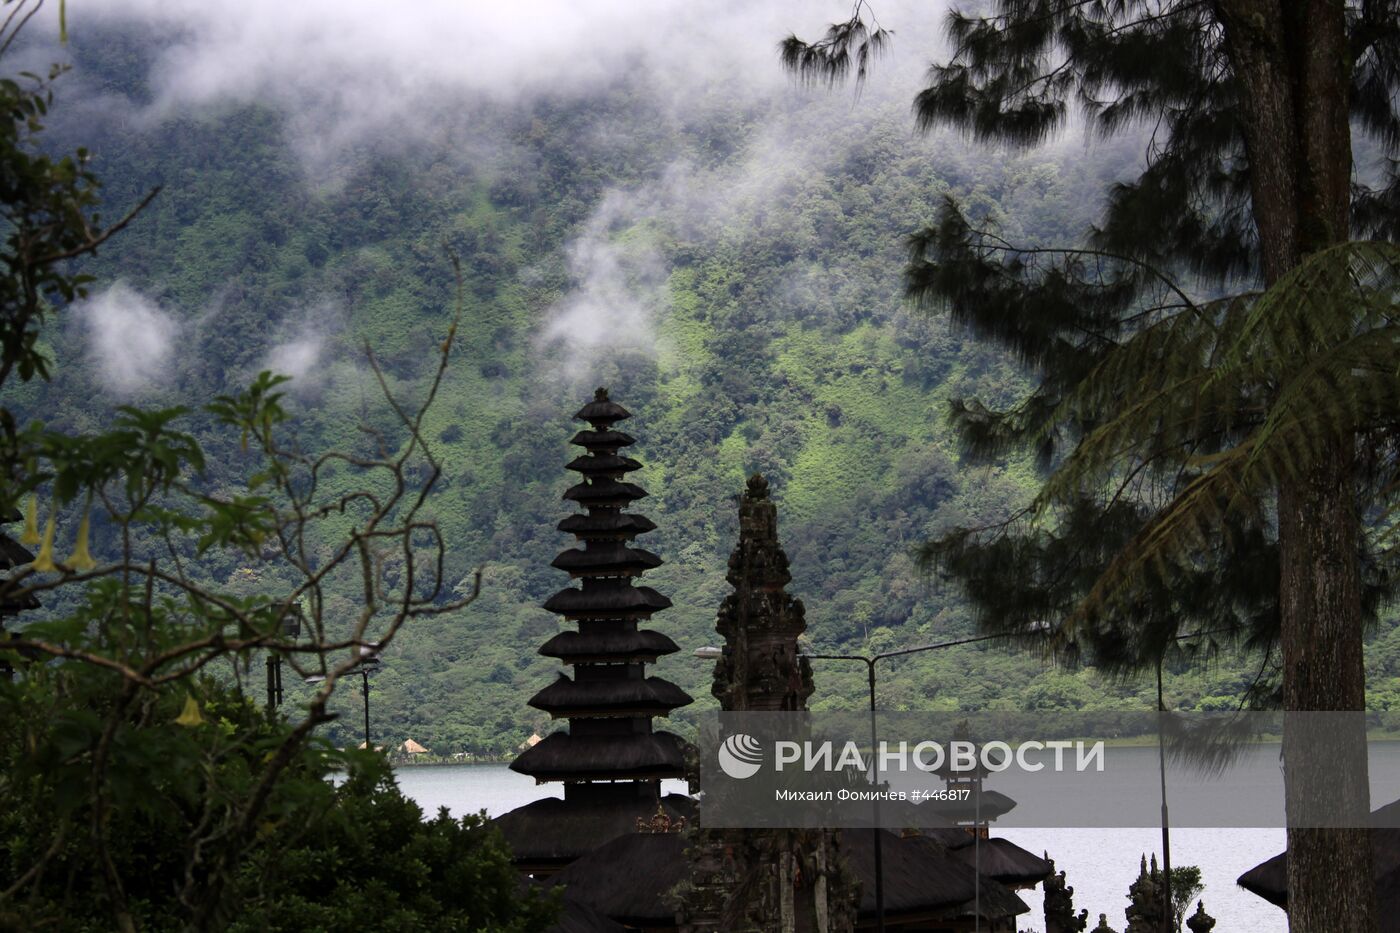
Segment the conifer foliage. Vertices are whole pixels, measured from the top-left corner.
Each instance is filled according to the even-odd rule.
[[[948,202],[938,224],[913,237],[906,281],[909,296],[1012,350],[1041,378],[1037,389],[1017,406],[995,412],[970,399],[953,403],[952,415],[973,457],[992,458],[1029,447],[1052,472],[1031,508],[994,528],[956,529],[928,546],[924,556],[963,581],[995,629],[1053,618],[1125,667],[1155,663],[1185,621],[1234,628],[1279,658],[1281,701],[1290,710],[1356,710],[1364,706],[1363,621],[1389,591],[1387,524],[1394,490],[1396,272],[1397,156],[1400,152],[1400,17],[1395,2],[997,0],[975,13],[949,13],[950,59],[932,68],[914,109],[921,128],[952,126],[979,140],[1031,146],[1062,129],[1075,106],[1101,135],[1141,131],[1148,143],[1141,175],[1108,191],[1103,219],[1080,248],[1041,249],[1007,242]],[[1376,929],[1365,831],[1290,829],[1289,910],[1293,930]],[[1302,750],[1285,734],[1289,804],[1330,780],[1337,800],[1364,808],[1367,790],[1360,723],[1353,734],[1330,736],[1331,775],[1301,767]],[[782,60],[803,79],[842,77],[838,58],[789,38]]]

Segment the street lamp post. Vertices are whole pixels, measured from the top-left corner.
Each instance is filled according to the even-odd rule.
[[[279,707],[284,698],[282,674],[282,657],[276,650],[268,652],[266,660],[266,675],[267,705],[269,710],[274,710]],[[281,634],[288,640],[295,641],[301,634],[303,615],[300,606],[293,604],[281,619]]]
[[[369,674],[380,666],[381,662],[378,656],[380,649],[378,642],[360,646],[359,653],[360,660],[357,672],[362,676],[362,686],[365,745],[366,750],[372,750],[370,727],[370,685]],[[313,675],[304,679],[307,684],[321,683],[326,679],[325,675]]]
[[[876,717],[877,678],[876,665],[879,661],[935,650],[1012,637],[1024,633],[1004,632],[966,638],[868,655],[826,654],[803,653],[802,657],[811,660],[859,661],[866,664],[870,721],[872,758],[877,762],[872,775],[878,782],[878,755]],[[875,877],[876,933],[884,933],[884,906],[883,861],[879,822],[879,802],[877,797],[872,800],[875,814],[873,833],[873,865]],[[722,648],[707,646],[694,650],[694,657],[704,660],[716,660],[722,656]],[[1044,635],[1050,631],[1048,623],[1040,622],[1031,629],[1032,633]]]
[[[887,659],[997,639],[1005,639],[1017,633],[997,633],[902,649],[870,655],[816,654],[803,654],[807,658],[813,660],[863,661],[867,668],[867,674],[872,760],[876,762],[871,775],[877,783],[879,778],[876,715],[877,662]],[[884,895],[882,853],[882,843],[879,824],[879,797],[872,797],[875,815],[872,839],[875,881],[876,921],[876,933],[884,933]],[[1049,628],[1042,623],[1033,630],[1043,633]]]
[[[1163,728],[1167,710],[1164,703],[1163,672],[1164,648],[1156,656],[1156,679],[1157,725],[1159,753],[1159,773],[1161,802],[1160,807],[1162,830],[1163,862],[1163,898],[1165,906],[1163,921],[1163,933],[1172,933],[1176,930],[1172,891],[1169,821]],[[1174,643],[1197,637],[1218,634],[1225,630],[1208,630],[1173,636],[1170,641]]]

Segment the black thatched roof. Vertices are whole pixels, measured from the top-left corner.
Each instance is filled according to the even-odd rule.
[[[592,451],[603,451],[611,453],[615,453],[618,448],[635,444],[635,438],[625,432],[613,430],[600,431],[590,430],[578,431],[569,442]]]
[[[657,527],[650,519],[640,515],[604,512],[591,514],[574,514],[560,521],[556,527],[560,531],[573,534],[581,538],[592,539],[616,538],[624,539],[653,530]]]
[[[627,928],[603,915],[592,908],[576,900],[566,897],[562,900],[562,912],[557,922],[547,929],[546,933],[626,933]]]
[[[578,502],[586,507],[612,506],[621,507],[630,502],[646,497],[648,493],[636,484],[601,478],[575,484],[567,489],[561,498]]]
[[[678,646],[667,635],[651,630],[632,631],[582,632],[564,631],[549,639],[539,650],[540,655],[559,658],[566,663],[627,660],[638,661],[654,661],[657,657],[679,651]]]
[[[644,680],[595,680],[575,681],[561,673],[556,681],[538,692],[528,701],[529,705],[555,716],[613,715],[628,714],[665,716],[671,710],[691,703],[692,699],[685,691],[668,681],[658,677],[649,677]]]
[[[971,834],[964,833],[967,842],[949,849],[951,856],[971,866],[983,874],[1001,883],[1015,887],[1038,884],[1052,873],[1052,866],[1047,860],[1003,838],[994,837],[982,840],[979,845]]]
[[[582,590],[568,587],[551,596],[543,605],[546,610],[572,618],[586,617],[609,618],[638,614],[650,614],[670,607],[672,603],[668,598],[648,587],[619,586],[614,588],[597,588]]]
[[[599,387],[595,392],[594,399],[585,405],[574,415],[575,419],[585,420],[595,424],[609,424],[631,417],[629,412],[620,405],[609,400],[607,389]]]
[[[632,458],[609,454],[580,455],[568,464],[566,468],[591,477],[599,475],[616,476],[642,468],[642,463]]]
[[[579,802],[553,797],[539,799],[493,819],[507,841],[517,862],[546,866],[562,864],[594,850],[607,841],[635,831],[637,818],[648,819],[656,812],[657,800],[640,796],[633,799]],[[693,822],[695,815],[695,802],[684,795],[672,794],[660,797],[660,806],[673,818],[684,818]]]
[[[1380,933],[1397,933],[1400,929],[1400,868],[1378,878],[1376,886],[1377,907],[1380,920],[1379,927]]]
[[[618,543],[611,546],[595,547],[585,549],[575,548],[564,551],[556,557],[551,566],[576,576],[588,574],[619,574],[624,573],[637,574],[660,566],[663,562],[657,554],[641,549],[627,547]]]
[[[884,905],[887,918],[923,916],[946,918],[971,917],[978,913],[985,919],[1009,917],[1028,912],[1030,908],[1010,889],[988,877],[979,878],[972,867],[954,858],[933,839],[917,836],[904,838],[880,829],[884,890]],[[874,916],[875,911],[874,830],[844,830],[840,841],[849,866],[861,883],[860,917]]]
[[[1376,887],[1381,933],[1400,933],[1400,829],[1383,828],[1370,830],[1373,862],[1373,876],[1376,880]],[[1240,886],[1279,907],[1287,909],[1287,855],[1285,851],[1247,871],[1236,880]],[[1400,814],[1400,799],[1375,810],[1372,815],[1376,823],[1393,827]],[[1388,901],[1395,908],[1387,911],[1381,904]]]
[[[633,833],[613,839],[580,858],[551,878],[549,883],[565,887],[567,897],[583,902],[610,918],[631,926],[666,926],[675,924],[676,908],[668,903],[667,895],[682,882],[689,880],[690,866],[685,856],[686,838],[680,833]]]
[[[674,734],[664,732],[578,736],[556,731],[519,755],[510,765],[511,769],[542,781],[581,778],[600,780],[623,779],[680,778],[684,775],[684,741]]]
[[[613,919],[629,925],[663,927],[674,923],[675,909],[666,896],[690,876],[684,835],[635,833],[619,836],[575,861],[549,881],[565,887],[567,897],[578,899]],[[881,830],[885,915],[890,920],[926,917],[930,920],[968,918],[980,913],[984,920],[1010,918],[1030,910],[1016,894],[990,878],[978,879],[972,868],[947,856],[932,840],[905,839]],[[875,908],[872,831],[845,830],[840,844],[851,870],[861,882],[862,898],[858,915],[864,920],[874,916]]]

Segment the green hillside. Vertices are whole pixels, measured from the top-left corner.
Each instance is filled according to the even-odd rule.
[[[464,585],[483,567],[484,593],[468,611],[403,631],[375,676],[374,717],[379,741],[413,738],[441,754],[504,755],[548,720],[525,703],[560,668],[534,651],[558,626],[538,605],[567,579],[548,564],[568,542],[553,527],[567,513],[570,414],[601,384],[633,412],[645,512],[659,527],[645,542],[668,562],[646,580],[676,603],[654,622],[684,649],[658,667],[698,699],[679,719],[710,705],[707,668],[688,652],[711,641],[744,475],[760,470],[773,482],[796,594],[806,602],[811,642],[824,649],[871,651],[960,637],[976,625],[957,593],[918,573],[910,549],[942,528],[996,518],[1026,499],[1038,480],[1029,460],[965,469],[943,417],[948,398],[969,395],[1004,403],[1027,387],[1015,363],[902,303],[903,237],[929,220],[946,192],[1017,241],[1065,242],[1095,218],[1085,213],[1138,150],[979,156],[954,137],[916,137],[904,102],[796,93],[762,111],[716,99],[700,110],[675,114],[624,82],[589,98],[462,106],[480,152],[413,140],[391,149],[357,151],[330,171],[297,158],[277,110],[251,104],[153,122],[58,115],[51,144],[90,146],[114,214],[163,185],[151,208],[90,265],[96,294],[118,280],[180,321],[179,347],[158,385],[135,400],[152,405],[211,398],[256,374],[276,348],[298,341],[317,348],[315,367],[293,382],[296,440],[304,450],[357,449],[373,441],[359,428],[390,423],[362,357],[367,344],[405,395],[420,389],[453,307],[450,249],[464,261],[466,328],[427,430],[447,471],[430,508],[450,545],[449,574]],[[968,647],[891,665],[880,698],[890,708],[943,710],[1148,705],[1147,685],[1106,683],[1091,670],[1051,671],[1036,657]],[[26,388],[17,406],[60,427],[93,428],[124,400],[92,364],[85,329],[75,320],[55,339],[53,384]],[[74,38],[75,81],[133,101],[146,99],[142,44],[109,31]],[[1225,654],[1208,663],[1179,661],[1168,682],[1173,704],[1205,707],[1230,702],[1255,674],[1258,662]],[[863,670],[818,668],[816,706],[845,709],[863,703]],[[205,563],[197,571],[218,582],[255,588],[271,568]],[[1371,647],[1374,670],[1400,674],[1400,636],[1387,629]],[[242,453],[210,440],[208,482],[216,488],[230,477]],[[609,299],[635,301],[643,329],[607,334]],[[355,716],[330,726],[336,742],[359,741]],[[1400,705],[1400,693],[1374,690],[1374,708]],[[567,323],[562,339],[549,340],[549,325]],[[247,687],[262,690],[256,666]]]

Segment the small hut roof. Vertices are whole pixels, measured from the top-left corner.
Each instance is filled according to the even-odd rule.
[[[418,754],[427,753],[429,750],[409,737],[403,744],[403,750],[410,754]]]
[[[605,478],[595,478],[591,480],[575,484],[566,490],[561,498],[577,502],[587,507],[624,506],[630,502],[644,498],[649,494],[638,485]]]
[[[611,588],[595,588],[583,590],[572,588],[563,589],[549,598],[543,605],[546,610],[571,618],[584,617],[609,618],[635,614],[648,614],[668,608],[673,604],[668,598],[648,587],[619,586]]]
[[[11,569],[31,563],[34,559],[35,555],[7,535],[0,534],[0,566],[4,569]]]
[[[588,548],[573,548],[560,553],[550,565],[576,576],[590,574],[612,574],[629,573],[636,574],[661,566],[663,562],[661,558],[652,552],[637,548],[630,548],[619,543],[611,546]]]
[[[609,660],[638,660],[653,661],[660,656],[677,652],[679,648],[671,638],[659,632],[644,629],[634,631],[580,632],[571,630],[562,632],[549,639],[539,650],[539,654],[560,659],[567,663]]]
[[[39,608],[42,604],[31,592],[20,596],[9,596],[0,601],[0,617],[12,616],[28,610]]]
[[[569,443],[593,451],[598,450],[613,453],[620,447],[629,446],[635,443],[635,438],[625,432],[614,430],[585,430],[577,432],[571,439]]]
[[[583,474],[590,477],[600,475],[617,477],[625,473],[641,469],[643,465],[635,459],[611,454],[593,454],[579,456],[567,464],[566,468]]]
[[[574,681],[561,673],[556,681],[538,692],[528,701],[528,705],[555,715],[667,715],[671,709],[690,704],[693,700],[685,691],[668,681],[658,677],[649,677],[644,680],[619,679]]]
[[[575,861],[551,878],[549,883],[564,886],[567,897],[584,902],[606,916],[629,926],[669,926],[675,923],[677,908],[668,901],[668,893],[690,876],[690,866],[685,856],[686,838],[678,833],[639,833],[633,832],[613,839]]]
[[[1387,897],[1393,898],[1397,909],[1388,913],[1382,910],[1381,933],[1400,933],[1400,828],[1380,828],[1370,830],[1373,862],[1373,876],[1376,880],[1378,903]],[[1254,866],[1236,880],[1240,886],[1275,905],[1287,909],[1287,851]],[[1400,816],[1400,799],[1373,811],[1373,822],[1384,827],[1394,827]]]
[[[964,834],[968,838],[965,844],[949,850],[952,857],[972,866],[985,875],[1003,884],[1014,886],[1033,885],[1043,880],[1052,873],[1052,866],[1048,861],[1004,838],[995,837],[983,840],[978,844],[976,838],[969,834]]]
[[[658,803],[654,798],[638,797],[626,800],[568,801],[554,796],[537,800],[496,817],[493,821],[508,842],[517,861],[539,863],[560,863],[572,860],[619,836],[635,832],[637,819],[647,819],[655,813]],[[696,803],[685,795],[669,794],[660,799],[661,808],[674,819],[683,818],[694,821]]]
[[[611,401],[605,388],[600,388],[595,391],[594,399],[585,405],[574,415],[575,419],[585,420],[595,424],[607,424],[632,417],[630,413],[620,405]]]
[[[600,780],[681,777],[684,773],[684,741],[674,734],[663,732],[576,736],[566,732],[554,732],[533,747],[521,753],[510,765],[511,770],[532,776],[541,781],[587,778]]]
[[[556,526],[559,531],[574,534],[581,538],[609,538],[613,537],[626,538],[653,530],[657,527],[651,520],[641,515],[614,513],[596,513],[594,514],[574,514],[560,521]]]

